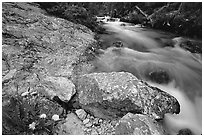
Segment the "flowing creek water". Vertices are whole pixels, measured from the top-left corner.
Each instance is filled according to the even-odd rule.
[[[145,81],[151,85],[159,88],[167,92],[177,98],[180,104],[181,108],[180,114],[176,115],[172,114],[166,114],[164,120],[164,124],[169,134],[177,134],[179,130],[187,128],[191,130],[195,134],[202,134],[202,60],[193,54],[175,45],[173,38],[177,37],[176,35],[139,27],[140,26],[133,26],[126,23],[118,22],[108,22],[104,24],[104,27],[108,33],[100,36],[100,39],[103,47],[101,51],[104,54],[100,54],[94,61],[95,68],[91,71],[98,72],[108,72],[117,71],[115,72],[124,71],[129,72],[136,76],[136,77]],[[113,43],[121,40],[122,47],[112,47]]]

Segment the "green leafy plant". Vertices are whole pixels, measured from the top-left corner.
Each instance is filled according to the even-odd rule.
[[[7,105],[3,106],[2,109],[2,119],[3,125],[2,123],[3,130],[2,130],[4,135],[7,134],[13,135],[22,134],[53,134],[53,130],[56,125],[58,121],[55,121],[49,117],[40,117],[40,110],[41,110],[38,98],[36,96],[33,100],[28,98],[28,97],[25,98],[19,95],[18,96],[12,97],[10,99]],[[47,115],[45,114],[44,114],[45,116]]]

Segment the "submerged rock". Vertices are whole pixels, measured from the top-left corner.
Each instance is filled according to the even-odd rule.
[[[157,70],[147,73],[146,74],[146,78],[154,82],[161,84],[168,84],[171,80],[170,76],[169,76],[168,72],[167,72],[164,70],[159,69],[161,70]]]
[[[123,47],[124,46],[122,42],[123,41],[117,41],[113,43],[113,46],[118,47]]]
[[[118,135],[159,135],[164,134],[164,130],[161,125],[154,120],[149,117],[145,115],[137,114],[127,113],[129,114],[127,114],[121,118],[115,128],[115,133]]]
[[[77,92],[80,106],[85,110],[97,117],[105,119],[111,119],[120,117],[124,116],[127,112],[145,114],[149,116],[154,119],[162,119],[165,113],[174,113],[178,114],[180,111],[180,106],[178,102],[174,97],[167,93],[155,87],[151,87],[146,83],[142,81],[137,79],[136,77],[129,73],[121,72],[114,72],[110,73],[95,73],[83,75],[75,82]]]

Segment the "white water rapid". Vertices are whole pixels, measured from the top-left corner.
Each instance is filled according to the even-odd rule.
[[[193,134],[202,134],[202,60],[196,57],[191,53],[183,49],[178,46],[174,46],[170,47],[165,46],[165,42],[173,39],[164,34],[160,33],[150,30],[141,28],[134,26],[127,26],[121,25],[121,22],[114,22],[103,25],[110,34],[106,37],[103,37],[106,44],[111,41],[118,40],[122,41],[124,47],[120,48],[110,47],[108,49],[104,49],[103,53],[95,60],[94,64],[96,67],[94,71],[97,72],[106,71],[104,72],[119,71],[125,71],[131,73],[137,77],[146,81],[151,85],[159,88],[175,97],[179,102],[181,107],[181,111],[178,115],[166,114],[164,120],[165,125],[170,135],[171,134],[177,134],[179,130],[187,128],[191,130]]]

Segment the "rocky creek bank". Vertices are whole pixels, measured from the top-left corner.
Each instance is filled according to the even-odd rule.
[[[94,38],[94,33],[86,27],[79,24],[75,24],[69,21],[47,15],[46,12],[40,9],[38,4],[32,3],[3,3],[2,6],[2,130],[3,134],[41,134],[98,135],[112,135],[117,134],[121,135],[128,134],[142,135],[159,134],[167,134],[161,123],[165,113],[174,113],[178,114],[180,110],[180,106],[177,100],[169,94],[138,79],[130,73],[123,72],[103,73],[87,73],[93,67],[90,60],[93,56],[92,49],[97,48],[97,42]]]

